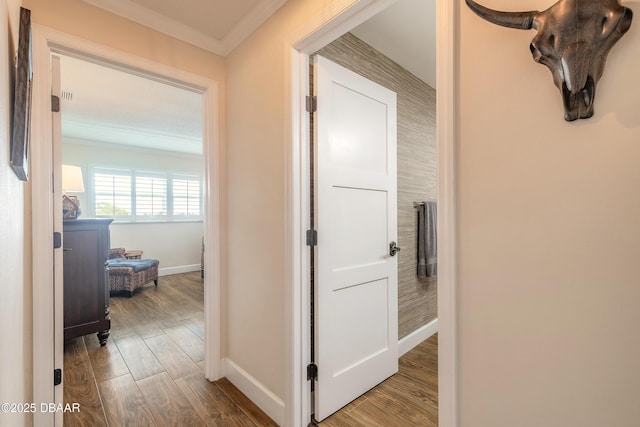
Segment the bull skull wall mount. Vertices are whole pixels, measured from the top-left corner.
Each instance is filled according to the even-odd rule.
[[[485,20],[505,27],[526,30],[533,29],[538,32],[529,45],[534,61],[547,66],[552,73],[554,82],[562,94],[566,120],[586,119],[592,116],[596,85],[603,72],[607,56],[611,48],[628,30],[632,21],[632,10],[621,5],[618,0],[560,0],[545,11],[509,12],[496,11],[478,4],[472,0],[465,0],[472,11]]]

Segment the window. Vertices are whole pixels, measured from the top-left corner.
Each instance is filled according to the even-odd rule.
[[[200,198],[200,180],[196,177],[173,177],[173,216],[199,217],[201,215]]]
[[[132,214],[132,202],[131,177],[128,171],[114,170],[101,170],[94,173],[93,181],[95,198],[95,215],[99,217],[130,218]]]
[[[167,217],[168,213],[167,208],[167,177],[148,175],[136,175],[135,195],[136,199],[136,217],[145,217],[149,219],[161,217]]]
[[[122,221],[165,221],[198,220],[202,218],[201,195],[201,178],[197,176],[167,173],[93,167],[92,172],[93,208],[96,217],[107,217]]]

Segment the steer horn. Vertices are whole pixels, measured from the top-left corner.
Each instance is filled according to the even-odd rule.
[[[497,11],[483,6],[471,0],[466,0],[466,3],[472,11],[482,18],[492,23],[509,28],[528,30],[532,28],[533,20],[540,11],[514,12]]]

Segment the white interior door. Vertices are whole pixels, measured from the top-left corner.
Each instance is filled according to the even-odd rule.
[[[397,240],[397,206],[396,97],[395,93],[322,57],[316,57],[314,78],[317,109],[315,116],[316,152],[316,207],[318,238],[315,272],[315,359],[319,371],[314,395],[316,420],[320,421],[398,371],[397,321],[397,256],[390,256],[390,243]]]

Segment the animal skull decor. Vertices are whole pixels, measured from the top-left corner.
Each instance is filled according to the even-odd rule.
[[[621,5],[618,0],[560,0],[545,11],[510,12],[496,11],[478,4],[472,0],[465,0],[472,11],[485,20],[505,27],[525,30],[534,29],[538,32],[529,45],[534,61],[547,66],[552,73],[554,82],[562,94],[566,120],[586,119],[592,116],[596,85],[603,72],[607,56],[611,48],[629,30],[632,20],[632,10]]]

